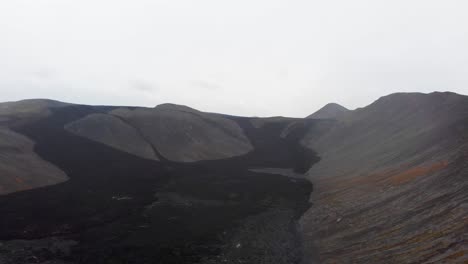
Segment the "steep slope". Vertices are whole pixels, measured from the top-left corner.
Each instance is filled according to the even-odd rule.
[[[467,209],[462,207],[468,197],[466,161],[466,152],[468,141],[468,97],[450,93],[434,93],[430,94],[396,94],[384,97],[367,107],[350,112],[338,119],[330,130],[320,136],[309,134],[302,142],[316,150],[322,159],[307,173],[314,185],[314,192],[311,198],[315,205],[303,216],[302,221],[309,246],[318,245],[323,263],[348,263],[350,259],[357,263],[430,263],[458,258],[458,262],[467,257],[462,255],[466,247],[466,229]]]
[[[252,146],[239,125],[234,121],[217,114],[204,113],[184,106],[165,104],[152,109],[147,108],[97,107],[81,118],[65,124],[65,129],[69,132],[146,159],[191,162],[203,160],[214,160],[243,155],[253,150]],[[4,143],[0,165],[4,172],[0,181],[0,194],[58,183],[67,179],[62,172],[59,176],[55,171],[48,176],[40,176],[44,173],[49,173],[52,165],[44,161],[40,164],[40,159],[33,151],[34,142],[29,140],[29,147],[24,147],[25,143],[17,138],[9,129],[30,124],[49,117],[60,108],[69,107],[74,105],[44,99],[34,99],[0,104],[0,126],[6,129],[2,139]],[[28,156],[31,162],[23,164],[16,154],[21,150],[22,158]]]
[[[110,114],[120,117],[137,129],[146,140],[155,147],[164,158],[172,161],[187,162],[191,162],[203,160],[212,160],[228,158],[245,154],[252,150],[251,144],[237,123],[220,115],[201,112],[184,106],[166,104],[158,106],[154,109],[140,108],[134,109],[122,108],[114,110]]]
[[[9,129],[4,127],[0,128],[0,195],[22,190],[41,187],[62,182],[68,179],[65,173],[53,165],[40,158],[33,150],[34,144],[31,140],[24,136],[14,132]]]
[[[50,100],[34,99],[15,102],[0,103],[0,195],[18,191],[41,187],[62,182],[68,179],[65,173],[55,166],[39,157],[34,151],[35,142],[23,135],[14,132],[11,128],[19,124],[31,123],[50,114],[50,109],[64,106],[67,104]]]
[[[329,103],[322,108],[307,117],[307,118],[316,119],[335,119],[339,118],[349,111],[348,109],[338,104],[334,103]]]
[[[68,124],[64,127],[69,131],[77,135],[85,137],[95,141],[100,142],[115,148],[135,155],[144,158],[158,160],[157,156],[151,145],[143,138],[138,130],[128,124],[120,118],[113,115],[99,113],[95,113],[87,116],[81,119]]]

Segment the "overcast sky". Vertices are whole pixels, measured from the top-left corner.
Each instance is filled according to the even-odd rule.
[[[74,103],[152,106],[167,102],[182,104],[206,111],[253,116],[307,116],[328,102],[337,102],[349,108],[363,107],[385,94],[406,91],[452,91],[468,95],[468,1],[440,0],[353,0],[302,0],[127,0],[1,0],[0,5],[0,102],[30,98],[50,98]]]

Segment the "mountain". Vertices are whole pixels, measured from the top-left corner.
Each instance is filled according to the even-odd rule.
[[[202,112],[186,106],[165,104],[150,108],[137,107],[76,105],[47,100],[29,100],[0,104],[0,258],[0,263],[207,263],[272,263],[279,264],[302,263],[400,263],[463,263],[467,261],[466,220],[468,216],[465,205],[468,195],[468,97],[448,92],[427,94],[401,93],[384,96],[368,106],[351,111],[332,103],[306,118],[273,117],[269,118],[252,118]]]
[[[119,108],[110,113],[119,117],[138,130],[144,138],[158,150],[163,157],[172,161],[189,162],[204,160],[224,159],[245,154],[252,150],[252,146],[240,127],[236,122],[217,114],[204,113],[187,107],[167,104],[158,106],[153,109],[145,109],[141,108],[132,110],[124,108]]]
[[[318,152],[322,160],[308,171],[308,177],[314,184],[314,191],[311,198],[315,205],[303,216],[302,222],[310,244],[318,246],[322,259],[342,263],[349,259],[359,259],[364,263],[410,263],[449,262],[463,251],[463,236],[466,232],[465,222],[467,213],[462,204],[468,197],[468,167],[466,162],[468,146],[468,97],[452,93],[410,94],[401,93],[382,97],[371,105],[351,112],[339,120],[325,133],[318,137],[313,133],[306,136],[302,143]]]
[[[205,113],[183,106],[169,105],[161,105],[154,108],[136,108],[132,109],[123,107],[117,108],[105,113],[92,114],[66,125],[66,129],[76,134],[141,157],[155,160],[162,159],[167,159],[172,161],[189,162],[204,160],[222,159],[245,154],[252,150],[252,146],[237,123],[220,115]]]
[[[308,116],[307,117],[307,118],[316,119],[336,119],[342,116],[349,111],[348,109],[338,104],[334,103],[329,103],[319,110],[312,114]]]

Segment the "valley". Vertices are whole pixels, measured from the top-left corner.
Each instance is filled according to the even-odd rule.
[[[467,263],[468,210],[466,206],[468,197],[468,97],[450,92],[427,93],[401,93],[384,96],[366,107],[350,110],[336,104],[330,104],[306,118],[270,117],[266,118],[233,116],[199,111],[185,106],[166,104],[153,108],[67,104],[48,100],[30,100],[0,104],[0,264],[33,263],[51,264],[106,263],[272,263],[276,264],[359,263]]]
[[[304,156],[305,151],[294,137],[281,139],[280,132],[289,122],[274,124],[272,129],[257,130],[248,125],[248,119],[231,117],[247,131],[255,150],[243,156],[213,161],[202,161],[190,163],[145,159],[70,133],[63,129],[66,124],[90,114],[108,112],[108,108],[82,106],[72,106],[56,110],[48,117],[14,129],[36,141],[35,150],[41,157],[66,172],[70,179],[66,182],[0,197],[1,218],[0,223],[0,241],[13,250],[1,251],[5,263],[35,263],[30,259],[36,259],[40,263],[48,261],[59,263],[196,263],[226,263],[271,261],[273,259],[279,263],[299,263],[302,258],[301,239],[297,223],[299,218],[309,207],[308,198],[313,186],[304,179],[291,179],[283,176],[251,172],[250,167],[267,167],[294,168],[304,172],[317,158],[295,160],[288,157]],[[73,249],[55,251],[47,245],[34,250],[34,245],[45,239],[60,244],[73,245]],[[30,252],[18,255],[14,251],[27,248],[33,248]],[[277,236],[282,236],[281,242],[271,240]]]

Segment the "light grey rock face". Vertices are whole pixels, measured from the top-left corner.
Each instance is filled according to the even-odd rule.
[[[29,138],[14,132],[8,128],[4,127],[0,127],[0,195],[10,193],[17,191],[30,189],[59,183],[67,180],[68,178],[65,173],[58,168],[46,161],[42,159],[33,151],[34,143]]]
[[[111,114],[118,115],[140,131],[143,135],[160,153],[164,157],[172,161],[187,162],[222,159],[242,155],[252,150],[251,144],[237,123],[220,115],[200,112],[196,110],[183,106],[165,104],[152,109],[143,109],[143,108],[132,110],[123,108],[112,111]]]
[[[128,124],[120,118],[112,115],[98,113],[89,115],[81,119],[66,125],[65,129],[75,134],[107,145],[117,149],[143,158],[157,160],[158,159],[150,144],[142,137],[138,130]]]
[[[330,103],[325,106],[313,114],[307,117],[307,118],[316,119],[335,119],[339,118],[349,111],[348,109],[338,104],[334,103]]]

